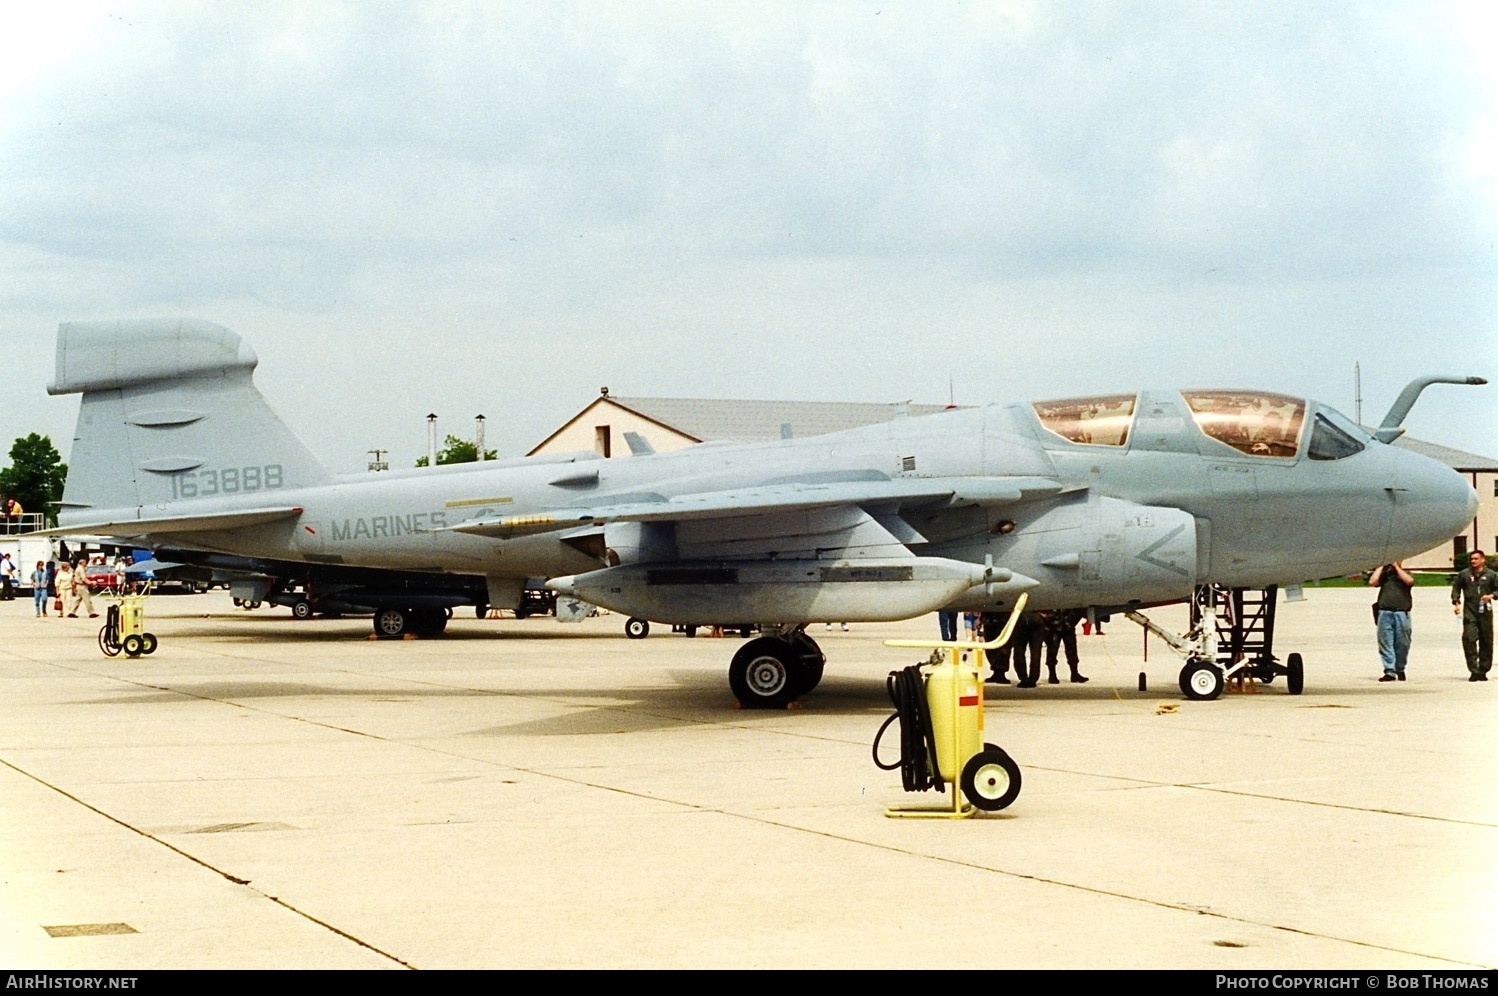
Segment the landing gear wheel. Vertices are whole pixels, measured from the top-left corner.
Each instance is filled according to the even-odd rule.
[[[800,653],[800,663],[797,696],[807,694],[818,686],[823,677],[825,665],[825,656],[821,651],[819,646],[805,631],[800,631],[791,638],[792,649]]]
[[[1287,658],[1286,666],[1287,690],[1290,695],[1300,695],[1303,690],[1304,680],[1302,655],[1298,653],[1290,653]]]
[[[447,610],[443,608],[422,608],[408,610],[408,616],[410,627],[418,636],[431,637],[441,635],[445,630],[449,618]]]
[[[984,811],[999,811],[1011,805],[1021,791],[1022,780],[1019,768],[1006,752],[992,744],[985,744],[984,750],[970,758],[962,771],[960,783],[964,795],[973,806]]]
[[[141,653],[147,655],[154,653],[158,646],[158,641],[156,635],[149,633],[144,633],[141,637],[142,642]]]
[[[373,626],[375,634],[382,639],[398,638],[404,635],[411,626],[410,614],[406,609],[386,607],[376,611],[373,618]]]
[[[1181,672],[1180,679],[1180,687],[1187,698],[1194,700],[1212,700],[1219,697],[1224,687],[1223,671],[1214,664],[1204,661],[1188,662]]]
[[[800,654],[787,641],[772,637],[763,637],[747,643],[734,655],[729,672],[730,689],[741,705],[747,708],[783,708],[796,698],[805,680]]]
[[[803,657],[802,664],[798,674],[799,688],[797,696],[804,695],[812,691],[819,685],[824,673],[825,660],[819,655],[814,659]]]
[[[309,599],[301,598],[291,604],[291,612],[294,618],[300,620],[310,619],[313,614],[313,608]]]
[[[120,645],[127,656],[133,658],[140,656],[143,646],[143,640],[140,634],[130,634],[125,637]]]
[[[631,617],[626,621],[625,628],[625,634],[630,639],[642,639],[648,636],[650,628],[648,620],[636,617]]]
[[[695,638],[697,631],[697,625],[686,625],[682,630],[687,638]]]

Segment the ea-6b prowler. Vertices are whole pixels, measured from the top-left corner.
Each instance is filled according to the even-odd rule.
[[[1024,591],[1032,608],[1110,612],[1184,600],[1213,587],[1234,592],[1345,574],[1429,549],[1457,534],[1476,512],[1477,496],[1457,472],[1390,444],[1420,388],[1440,377],[1413,383],[1372,435],[1325,404],[1261,390],[1163,390],[956,410],[819,436],[748,444],[702,444],[685,450],[606,460],[591,452],[338,478],[328,472],[287,429],[252,384],[256,353],[230,330],[196,319],[62,324],[51,394],[83,394],[58,532],[124,536],[173,560],[237,558],[316,570],[419,572],[435,581],[480,577],[490,605],[516,605],[526,578],[547,577],[554,589],[621,613],[665,623],[755,622],[763,635],[742,645],[729,667],[730,686],[745,706],[780,706],[817,686],[825,659],[805,628],[810,623],[901,620],[936,610],[1007,610]],[[441,631],[446,611],[409,584],[375,607],[376,632]],[[1221,688],[1223,667],[1197,652],[1181,676],[1186,693],[1211,698]]]

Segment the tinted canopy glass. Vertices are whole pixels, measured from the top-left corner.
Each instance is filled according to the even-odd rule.
[[[1206,435],[1249,455],[1282,458],[1295,457],[1305,413],[1305,402],[1301,399],[1264,392],[1213,390],[1182,391],[1197,424]]]
[[[1135,396],[1131,394],[1086,397],[1033,403],[1033,407],[1042,424],[1046,429],[1075,443],[1115,446],[1125,446],[1135,410]]]

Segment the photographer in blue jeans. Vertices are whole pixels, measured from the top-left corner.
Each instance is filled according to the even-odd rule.
[[[1378,680],[1382,682],[1404,681],[1408,654],[1412,638],[1411,620],[1413,576],[1404,569],[1400,561],[1378,567],[1372,572],[1368,584],[1380,590],[1376,604],[1378,643],[1384,673]]]

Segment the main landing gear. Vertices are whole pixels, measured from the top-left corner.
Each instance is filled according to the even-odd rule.
[[[1230,679],[1242,685],[1251,681],[1269,685],[1277,676],[1284,676],[1288,694],[1301,695],[1304,685],[1303,660],[1299,653],[1290,653],[1282,665],[1272,653],[1277,586],[1253,589],[1200,586],[1195,589],[1190,605],[1190,628],[1185,635],[1170,634],[1139,612],[1127,612],[1127,617],[1163,639],[1187,660],[1179,675],[1180,690],[1190,700],[1210,700],[1219,697]]]
[[[802,625],[769,628],[770,633],[751,640],[742,646],[734,656],[729,669],[729,686],[740,705],[746,708],[782,708],[817,687],[824,673],[825,657],[814,640],[806,634]]]
[[[373,617],[373,629],[376,636],[382,639],[396,639],[411,634],[421,637],[437,636],[444,632],[452,613],[451,608],[437,607],[418,607],[412,608],[386,607],[377,610]]]

